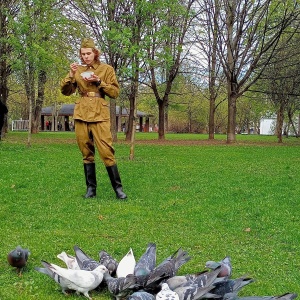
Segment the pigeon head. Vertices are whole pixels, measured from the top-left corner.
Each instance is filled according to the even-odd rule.
[[[103,274],[108,273],[108,269],[103,265],[99,265],[98,267],[93,270],[97,272],[98,272]]]

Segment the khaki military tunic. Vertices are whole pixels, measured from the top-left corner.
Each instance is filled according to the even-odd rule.
[[[75,102],[74,119],[81,120],[87,122],[96,122],[109,120],[109,106],[107,101],[105,101],[105,96],[107,96],[114,99],[118,97],[119,93],[119,85],[115,75],[114,69],[109,65],[95,62],[92,66],[79,66],[73,78],[70,78],[68,74],[61,82],[61,90],[63,94],[68,96],[72,94],[77,90],[79,94],[79,99]],[[80,74],[86,71],[91,71],[101,79],[101,83],[98,87],[93,83],[85,81]],[[85,96],[87,92],[91,92],[100,93],[100,97],[91,97]]]
[[[115,75],[114,69],[109,65],[103,63],[95,62],[90,66],[79,66],[74,77],[69,77],[69,73],[61,82],[61,92],[65,95],[70,95],[76,92],[78,93],[78,98],[75,103],[74,114],[76,139],[83,156],[84,163],[89,163],[94,162],[94,156],[95,152],[94,143],[99,152],[101,158],[106,166],[111,166],[115,164],[114,149],[112,145],[112,138],[110,130],[110,118],[109,103],[105,100],[105,96],[112,98],[118,97],[119,93],[119,85]],[[86,71],[91,71],[101,79],[101,84],[97,87],[95,83],[85,81],[80,74]],[[96,97],[92,95],[97,95]]]

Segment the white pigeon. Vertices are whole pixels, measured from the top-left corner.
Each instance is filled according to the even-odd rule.
[[[75,290],[77,294],[81,293],[90,300],[93,299],[89,296],[88,292],[98,287],[103,279],[103,274],[108,271],[106,267],[102,265],[100,265],[95,269],[91,271],[83,270],[74,270],[70,269],[62,268],[54,264],[49,264],[49,267],[52,272],[58,275],[65,280],[66,286],[67,284],[68,289]]]
[[[65,262],[66,265],[68,269],[76,270],[80,270],[80,268],[76,259],[76,257],[70,255],[63,251],[59,254],[57,255],[57,259],[58,258]]]
[[[133,252],[134,251],[130,248],[129,252],[122,258],[118,265],[116,272],[116,274],[118,278],[122,277],[126,277],[129,274],[134,274],[134,269],[136,265],[136,261]]]
[[[156,296],[156,300],[179,300],[179,298],[178,294],[170,289],[167,283],[163,283],[161,286],[161,290]]]

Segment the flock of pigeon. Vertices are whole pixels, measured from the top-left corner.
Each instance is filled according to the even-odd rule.
[[[231,279],[232,271],[231,261],[229,255],[219,262],[211,261],[206,262],[204,271],[185,275],[177,275],[178,269],[192,258],[181,248],[157,265],[156,260],[156,243],[149,243],[145,251],[137,262],[131,249],[119,262],[103,250],[99,252],[99,261],[94,260],[75,244],[74,248],[75,256],[70,255],[63,251],[56,256],[66,264],[66,268],[41,260],[43,267],[35,267],[36,271],[47,275],[60,285],[63,293],[67,295],[72,291],[91,299],[89,292],[105,286],[113,298],[117,300],[123,299],[132,300],[194,300],[203,299],[238,300],[294,300],[298,295],[294,293],[288,293],[278,296],[259,296],[239,297],[238,293],[245,286],[255,281],[247,276]],[[19,273],[26,264],[30,253],[28,249],[23,249],[19,246],[8,254],[8,261],[12,267],[16,267]]]

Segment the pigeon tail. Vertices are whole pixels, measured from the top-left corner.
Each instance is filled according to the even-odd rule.
[[[74,248],[76,260],[80,269],[83,270],[91,271],[95,269],[99,266],[100,266],[100,263],[99,263],[90,257],[80,248],[76,245],[74,245],[73,250]]]
[[[154,243],[149,243],[147,246],[146,250],[139,260],[136,264],[134,270],[134,274],[138,276],[146,275],[148,274],[155,268],[156,264],[156,244]]]
[[[297,298],[298,295],[295,293],[286,293],[284,294],[283,294],[279,296],[276,297],[276,299],[281,300],[292,300],[296,298]]]
[[[175,258],[175,274],[181,266],[189,261],[191,258],[186,251],[184,251],[180,248],[178,251],[177,256]]]

